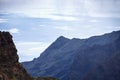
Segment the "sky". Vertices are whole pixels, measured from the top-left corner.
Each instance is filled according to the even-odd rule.
[[[79,39],[88,38],[92,36],[99,35],[100,35],[114,31],[120,30],[120,0],[0,0],[0,30],[3,31],[8,31],[13,35],[13,39],[18,50],[19,60],[20,62],[33,60],[31,59],[38,57],[39,57],[42,52],[53,42],[61,35],[71,39],[74,38],[81,38]]]

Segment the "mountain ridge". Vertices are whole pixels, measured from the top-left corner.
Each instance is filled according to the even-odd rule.
[[[79,79],[83,80],[86,75],[87,77],[87,73],[94,67],[96,67],[97,64],[102,64],[106,59],[103,58],[109,58],[110,55],[112,56],[113,52],[117,51],[119,48],[116,47],[115,42],[120,36],[120,31],[113,31],[115,32],[105,34],[100,36],[96,36],[85,39],[77,39],[75,38],[71,39],[67,39],[62,36],[60,41],[59,38],[48,47],[41,55],[41,56],[30,62],[26,62],[22,63],[29,73],[33,76],[52,76],[58,78],[62,80],[74,80],[72,79],[79,80]],[[57,48],[56,50],[56,47],[50,48],[52,46],[57,46]],[[61,44],[58,48],[59,45],[56,43],[60,43]],[[83,67],[79,68],[79,67],[83,65]],[[111,55],[106,54],[108,53]],[[48,52],[48,53],[46,52],[47,50]],[[87,66],[88,68],[88,69],[86,68]],[[65,43],[64,41],[65,39]],[[117,42],[119,42],[118,40]],[[61,43],[64,43],[62,44]],[[92,54],[89,54],[90,53]],[[43,56],[44,55],[46,56]],[[100,56],[97,56],[98,55]],[[99,59],[96,59],[97,58]],[[86,60],[87,59],[89,60]],[[94,61],[95,60],[97,61]],[[31,65],[33,66],[30,66]],[[82,69],[83,68],[85,69]],[[79,75],[80,74],[82,75]]]

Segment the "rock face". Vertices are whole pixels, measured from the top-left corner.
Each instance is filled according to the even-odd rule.
[[[33,76],[48,76],[55,77],[61,80],[90,80],[111,80],[110,78],[107,79],[103,78],[99,79],[99,75],[97,75],[97,78],[93,78],[95,77],[97,73],[100,74],[98,68],[101,72],[101,68],[99,68],[100,64],[102,67],[106,67],[105,70],[106,72],[104,76],[107,77],[109,77],[112,75],[117,77],[119,79],[112,78],[112,80],[116,80],[120,80],[119,76],[120,76],[120,71],[119,63],[115,63],[115,66],[108,67],[111,69],[115,68],[114,69],[116,72],[117,70],[119,71],[114,74],[113,75],[112,71],[108,70],[107,69],[108,66],[113,64],[115,62],[119,62],[120,52],[120,31],[114,31],[114,32],[102,35],[103,36],[94,36],[87,39],[78,39],[74,38],[70,40],[62,36],[63,37],[60,37],[43,52],[40,57],[37,58],[32,61],[28,62],[24,62],[23,64],[27,71]],[[115,58],[111,58],[116,55],[118,55],[119,56]],[[110,75],[108,76],[106,76],[106,73],[110,73]],[[106,63],[109,63],[105,65],[102,65]],[[102,75],[104,72],[100,75],[102,76],[104,75]],[[94,70],[95,68],[95,72],[94,74]],[[112,61],[113,63],[110,62]],[[117,60],[114,60],[115,59]]]
[[[30,80],[32,79],[26,71],[18,61],[19,58],[18,57],[16,48],[12,39],[12,37],[9,32],[1,32],[0,30],[0,80]]]

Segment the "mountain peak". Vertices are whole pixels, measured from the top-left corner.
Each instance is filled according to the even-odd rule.
[[[69,39],[63,36],[61,36],[56,39],[58,40],[66,40],[64,39],[68,40],[69,40]]]
[[[58,50],[64,45],[70,41],[70,39],[63,37],[65,36],[62,36],[58,37],[47,49],[43,52],[44,53],[40,55],[40,57],[43,56],[47,56],[49,53],[50,52],[52,51],[50,50],[55,51],[53,50]]]
[[[57,38],[53,43],[54,44],[50,44],[52,45],[48,48],[59,48],[69,41],[70,39],[63,37],[65,36],[61,36]]]

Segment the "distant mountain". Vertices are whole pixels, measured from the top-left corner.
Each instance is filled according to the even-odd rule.
[[[103,36],[94,36],[87,39],[79,39],[75,38],[71,39],[68,39],[62,36],[60,37],[54,42],[37,58],[29,62],[24,62],[22,63],[23,65],[29,73],[33,76],[50,76],[58,78],[61,80],[89,80],[90,75],[91,77],[91,80],[98,80],[93,78],[92,77],[97,73],[99,73],[99,65],[103,65],[104,64],[108,61],[108,64],[109,62],[111,66],[112,64],[110,63],[111,57],[113,61],[117,58],[112,58],[113,56],[118,54],[119,55],[120,50],[120,46],[117,44],[120,43],[120,31],[114,31],[114,32],[102,35]],[[118,74],[115,76],[120,76],[120,74]],[[96,73],[93,73],[94,69]],[[92,73],[94,75],[91,75],[89,74]],[[102,80],[104,80],[103,77]],[[118,58],[117,60],[119,60]],[[107,66],[106,64],[105,66]],[[112,73],[111,74],[112,76]]]

